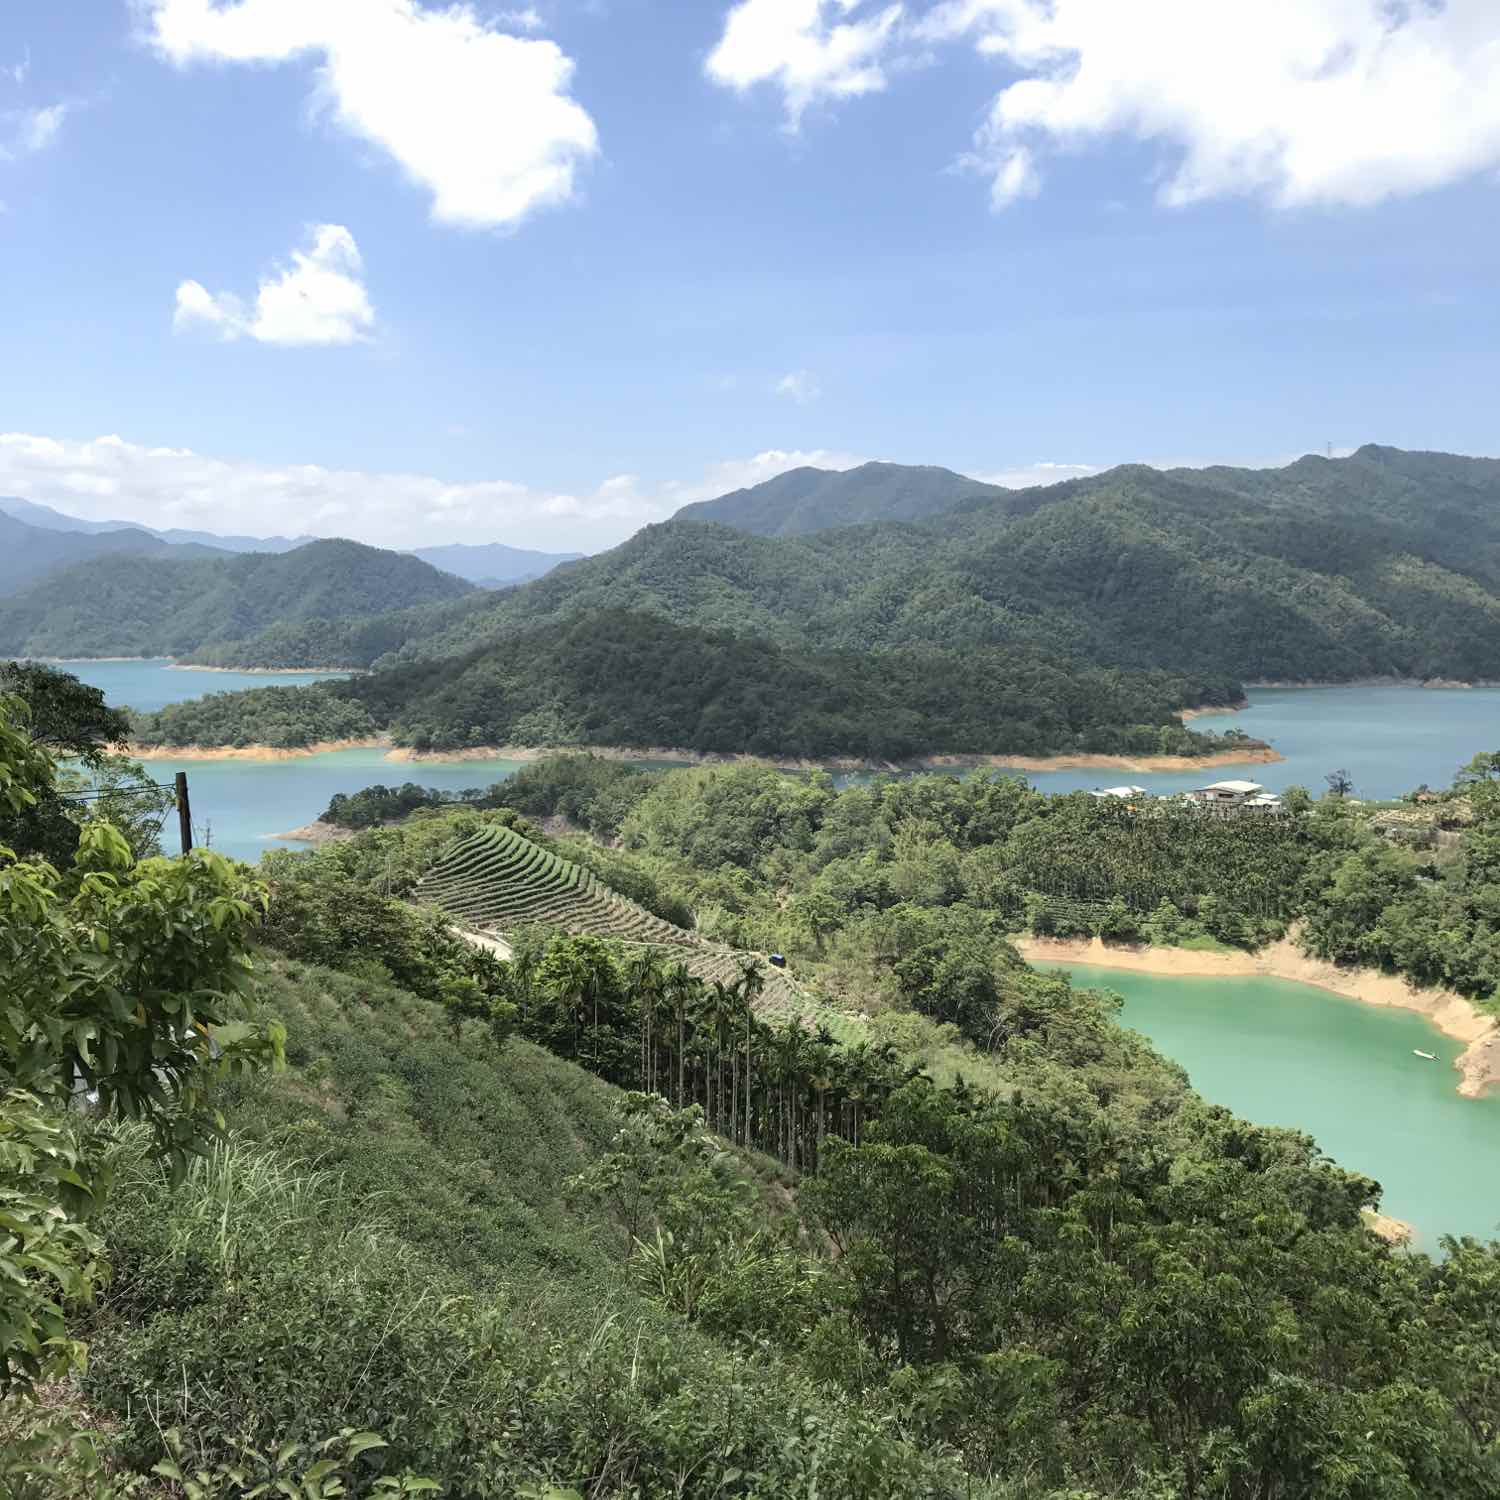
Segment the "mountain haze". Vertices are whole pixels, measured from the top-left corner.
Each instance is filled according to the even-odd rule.
[[[435,567],[484,587],[505,587],[539,578],[564,563],[582,558],[582,553],[554,554],[512,547],[499,543],[482,544],[452,544],[416,549],[411,553]]]
[[[147,527],[138,523],[118,520],[92,521],[72,516],[46,505],[14,497],[0,497],[0,512],[46,530],[94,535],[124,531],[141,532],[173,544],[207,546],[219,551],[242,552],[252,551],[279,552],[291,550],[315,539],[309,536],[294,538],[227,535],[192,529]]]
[[[129,554],[184,560],[224,555],[203,546],[174,546],[143,530],[112,530],[93,533],[60,531],[32,525],[0,512],[0,596],[36,584],[68,566],[107,556]]]
[[[796,468],[763,483],[681,508],[672,519],[714,522],[764,536],[792,536],[883,520],[915,521],[945,511],[961,501],[996,498],[1008,493],[1000,487],[968,478],[941,467],[869,462],[844,472],[808,467]]]

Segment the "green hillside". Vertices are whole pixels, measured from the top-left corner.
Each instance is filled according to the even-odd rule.
[[[340,540],[318,541],[281,554],[252,554],[184,561],[153,555],[108,556],[71,566],[0,602],[0,653],[14,656],[181,655],[291,623],[355,616],[461,598],[472,591],[471,585],[410,556]],[[107,533],[80,540],[96,544],[120,533]],[[64,533],[49,533],[68,541],[76,539]]]
[[[1340,461],[1308,458],[1279,470],[1156,470],[1134,467],[993,500],[977,497],[923,523],[853,527],[800,538],[767,538],[687,519],[647,528],[620,547],[480,604],[434,631],[415,621],[393,657],[411,661],[453,653],[537,624],[603,609],[645,610],[682,623],[826,648],[1037,644],[1104,663],[1218,672],[1242,678],[1340,679],[1379,674],[1484,678],[1500,657],[1500,461],[1372,448]]]
[[[1000,487],[968,478],[941,467],[871,462],[843,472],[802,466],[760,484],[681,508],[673,519],[715,522],[763,536],[796,536],[834,528],[886,520],[911,521],[938,514],[965,500],[1001,500],[1009,493]]]
[[[553,623],[455,657],[304,688],[266,688],[184,702],[135,720],[134,739],[145,745],[301,744],[382,733],[418,749],[516,744],[622,746],[817,758],[840,756],[887,761],[939,752],[1040,754],[1073,751],[1195,754],[1223,746],[1221,740],[1186,731],[1174,713],[1186,704],[1230,704],[1242,690],[1231,678],[1095,668],[1034,646],[972,651],[818,652],[670,624],[657,616],[608,611]]]

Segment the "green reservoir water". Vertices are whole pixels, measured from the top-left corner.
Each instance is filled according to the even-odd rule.
[[[1416,1226],[1416,1247],[1435,1252],[1439,1236],[1468,1234],[1487,1239],[1500,1234],[1500,1096],[1466,1100],[1457,1093],[1458,1074],[1451,1064],[1463,1049],[1414,1013],[1373,1006],[1294,982],[1262,978],[1169,978],[1091,966],[1072,968],[1075,984],[1115,991],[1123,997],[1122,1022],[1148,1036],[1160,1052],[1183,1065],[1200,1094],[1251,1121],[1305,1130],[1341,1165],[1367,1174],[1383,1184],[1383,1210]],[[1437,1054],[1437,1063],[1416,1058],[1414,1047]]]
[[[1433,690],[1410,687],[1349,687],[1320,689],[1253,690],[1246,711],[1199,720],[1201,726],[1219,731],[1234,726],[1274,743],[1286,760],[1250,770],[1164,774],[1064,770],[1029,776],[1042,791],[1060,792],[1129,780],[1157,793],[1181,790],[1224,775],[1246,774],[1276,790],[1298,783],[1320,792],[1327,772],[1342,766],[1351,772],[1359,797],[1395,797],[1423,783],[1448,786],[1459,766],[1480,750],[1500,748],[1500,689]],[[152,761],[153,774],[165,781],[178,769],[189,771],[196,822],[212,832],[214,846],[251,861],[273,845],[266,837],[315,820],[335,792],[350,793],[375,784],[412,780],[451,791],[487,785],[515,773],[521,762],[502,760],[402,765],[385,761],[380,751],[343,751],[279,762]],[[68,662],[66,669],[103,690],[111,703],[146,711],[213,692],[326,680],[326,674],[210,673],[172,669],[168,661]]]
[[[271,686],[303,685],[341,675],[325,673],[208,671],[174,667],[169,658],[115,661],[66,661],[57,663],[59,668],[102,690],[111,706],[132,708],[141,712],[154,712],[170,704],[216,693]]]
[[[1236,728],[1270,743],[1284,758],[1281,762],[1205,773],[1161,774],[1092,770],[1032,774],[1028,779],[1044,791],[1066,791],[1125,782],[1142,785],[1155,794],[1184,790],[1221,777],[1245,776],[1278,791],[1299,784],[1321,795],[1327,773],[1340,768],[1350,771],[1357,797],[1376,800],[1400,796],[1424,783],[1436,788],[1450,785],[1458,769],[1480,750],[1500,749],[1500,688],[1429,689],[1412,686],[1356,686],[1350,687],[1249,690],[1249,707],[1236,713],[1200,718],[1192,726],[1210,733]]]

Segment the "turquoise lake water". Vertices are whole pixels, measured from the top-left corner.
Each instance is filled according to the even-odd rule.
[[[1490,1239],[1500,1234],[1500,1096],[1466,1099],[1457,1093],[1459,1075],[1451,1064],[1464,1048],[1415,1013],[1370,1005],[1299,983],[1265,978],[1174,978],[1084,965],[1070,970],[1077,985],[1113,990],[1124,998],[1121,1021],[1148,1036],[1160,1052],[1182,1064],[1201,1095],[1256,1123],[1294,1127],[1310,1134],[1341,1166],[1370,1175],[1383,1185],[1383,1210],[1416,1226],[1416,1248],[1434,1251],[1443,1233]],[[1436,1063],[1415,1057],[1413,1048],[1437,1054]]]
[[[1347,768],[1357,797],[1382,799],[1399,796],[1425,783],[1435,788],[1450,786],[1457,769],[1481,750],[1500,749],[1500,688],[1431,689],[1408,686],[1346,687],[1249,690],[1249,707],[1233,714],[1207,716],[1193,721],[1192,727],[1212,733],[1238,727],[1250,736],[1268,741],[1284,758],[1281,762],[1202,773],[1149,774],[1101,771],[1040,773],[1028,776],[1041,790],[1062,791],[1121,783],[1139,784],[1156,793],[1184,790],[1221,777],[1248,777],[1278,791],[1299,784],[1318,795],[1324,791],[1328,772]]]

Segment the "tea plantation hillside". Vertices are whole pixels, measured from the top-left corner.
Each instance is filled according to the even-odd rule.
[[[596,878],[592,872],[545,849],[508,827],[489,826],[460,841],[417,885],[416,898],[436,906],[478,931],[508,935],[537,925],[574,935],[606,938],[640,948],[666,950],[662,955],[683,962],[689,973],[710,983],[732,984],[748,965],[756,970],[763,986],[755,1009],[766,1018],[800,1019],[849,1038],[861,1029],[853,1019],[812,1000],[782,970],[768,964],[762,956],[705,941],[692,932],[657,917]]]

